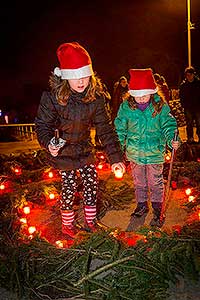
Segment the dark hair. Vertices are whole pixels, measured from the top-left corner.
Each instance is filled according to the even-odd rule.
[[[184,72],[184,74],[190,73],[191,74],[195,74],[195,70],[194,67],[190,66],[192,67],[187,67]]]

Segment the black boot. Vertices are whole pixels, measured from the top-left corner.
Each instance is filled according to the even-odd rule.
[[[147,214],[149,210],[147,202],[138,202],[137,206],[133,213],[132,212],[131,216],[141,217],[145,214]]]
[[[150,226],[159,227],[160,229],[163,225],[165,221],[165,218],[163,214],[162,213],[162,203],[158,202],[152,202],[153,213],[153,217],[151,221],[150,222]]]

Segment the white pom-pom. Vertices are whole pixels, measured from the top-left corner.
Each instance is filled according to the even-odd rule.
[[[58,67],[57,66],[54,70],[54,75],[57,75],[55,76],[61,77],[62,73],[61,75],[61,69]]]

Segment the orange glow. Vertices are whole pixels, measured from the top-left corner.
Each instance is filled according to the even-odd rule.
[[[103,161],[105,158],[105,156],[104,155],[100,155],[100,157]]]
[[[49,195],[49,199],[51,199],[51,200],[55,198],[55,194],[54,193],[50,193]]]
[[[30,207],[29,206],[25,206],[23,209],[23,212],[26,214],[30,214]]]
[[[0,184],[0,190],[4,190],[5,189],[5,185],[4,184]]]
[[[168,155],[166,155],[165,158],[166,161],[170,161],[171,159],[172,158]]]
[[[20,168],[15,168],[14,171],[16,175],[21,175],[22,171]]]
[[[24,224],[27,224],[27,219],[25,218],[20,218],[20,222]]]
[[[48,174],[49,178],[53,178],[54,176],[53,172],[50,171]]]
[[[34,233],[35,231],[36,233],[36,227],[34,226],[30,226],[28,229],[28,231],[30,235]]]
[[[200,220],[200,212],[198,212],[198,216]]]
[[[63,248],[64,246],[63,242],[59,240],[55,242],[56,244],[59,248]]]
[[[117,170],[114,170],[115,177],[118,179],[121,179],[123,176],[123,172],[119,169],[115,169]]]
[[[103,164],[99,163],[97,167],[98,169],[102,170],[103,168]]]
[[[192,191],[191,188],[187,188],[185,191],[186,195],[190,196],[188,195],[190,195]]]

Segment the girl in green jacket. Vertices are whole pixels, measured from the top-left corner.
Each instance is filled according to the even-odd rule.
[[[129,69],[130,76],[129,89],[129,98],[122,103],[119,109],[118,114],[115,120],[115,125],[121,145],[125,152],[130,165],[134,183],[137,206],[133,214],[135,217],[141,217],[149,211],[148,202],[148,198],[150,197],[154,215],[149,225],[161,227],[163,224],[163,215],[161,219],[162,208],[164,199],[164,190],[163,171],[164,157],[167,144],[169,148],[176,150],[179,146],[179,141],[173,141],[174,134],[177,129],[177,124],[176,120],[170,112],[169,106],[163,99],[158,96],[156,84],[151,69]]]

